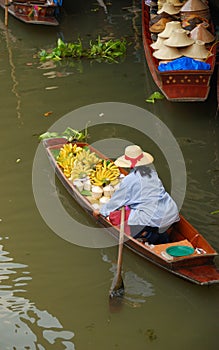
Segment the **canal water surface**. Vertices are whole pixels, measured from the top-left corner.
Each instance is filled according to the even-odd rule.
[[[210,95],[205,103],[172,103],[164,99],[151,104],[145,101],[157,89],[151,77],[144,58],[141,36],[141,15],[139,1],[120,1],[108,3],[108,15],[98,3],[81,1],[80,5],[74,6],[69,3],[62,15],[60,26],[55,28],[26,25],[10,17],[7,31],[4,26],[4,12],[0,12],[0,97],[1,105],[0,134],[1,164],[0,187],[0,350],[49,349],[130,350],[188,349],[211,350],[218,348],[219,316],[219,285],[201,287],[179,279],[159,269],[126,249],[123,252],[123,275],[125,292],[122,308],[114,313],[109,306],[108,294],[116,268],[117,245],[92,242],[91,233],[99,230],[97,225],[71,198],[58,181],[52,178],[49,164],[39,144],[38,136],[48,130],[58,130],[65,126],[82,130],[88,122],[89,140],[113,157],[121,154],[126,144],[138,144],[155,156],[155,165],[167,189],[171,192],[173,181],[171,174],[187,183],[180,196],[182,214],[199,230],[215,249],[219,252],[219,213],[212,214],[219,209],[218,199],[219,177],[219,138],[216,93],[216,80],[214,75]],[[38,51],[55,47],[58,38],[68,41],[75,41],[80,37],[86,46],[91,39],[95,41],[98,35],[110,39],[126,38],[128,44],[126,57],[117,64],[98,63],[85,60],[54,63],[48,66],[42,64],[37,57]],[[66,229],[63,213],[52,206],[58,199],[72,220],[71,234],[63,234]],[[177,162],[178,155],[183,157],[184,171],[169,168],[166,158],[170,153]],[[56,230],[51,223],[51,216],[62,227]],[[151,139],[153,130],[158,131],[159,139]],[[81,238],[84,233],[91,239],[88,244]]]

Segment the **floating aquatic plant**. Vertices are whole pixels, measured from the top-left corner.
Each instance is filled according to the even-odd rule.
[[[66,43],[64,42],[59,38],[57,42],[57,46],[54,48],[47,51],[45,50],[41,50],[39,54],[40,59],[41,61],[52,60],[57,61],[61,60],[66,57],[80,58],[87,55],[83,48],[82,43],[80,39],[79,38],[77,42],[71,43]]]
[[[59,61],[63,59],[68,57],[73,58],[80,59],[84,57],[101,61],[117,63],[119,58],[126,53],[126,40],[115,40],[111,39],[107,41],[102,41],[99,35],[95,42],[90,41],[88,48],[84,48],[80,39],[76,42],[71,42],[67,43],[59,38],[57,42],[57,46],[55,48],[48,50],[42,49],[39,54],[40,61],[44,61],[49,60]]]
[[[93,59],[98,59],[99,61],[104,60],[110,62],[117,62],[117,59],[125,54],[126,50],[126,41],[124,40],[115,40],[111,39],[107,41],[102,41],[100,37],[99,36],[95,42],[90,41],[90,47],[87,54],[87,57]]]

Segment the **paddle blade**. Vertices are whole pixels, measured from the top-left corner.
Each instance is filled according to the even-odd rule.
[[[114,280],[113,281],[109,294],[109,296],[111,299],[115,297],[122,297],[124,294],[124,285],[123,280],[121,274],[117,275],[119,276],[116,275]]]

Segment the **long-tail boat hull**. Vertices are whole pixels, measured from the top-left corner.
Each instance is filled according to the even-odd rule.
[[[219,271],[213,259],[218,255],[215,250],[197,230],[181,215],[179,222],[175,224],[169,231],[170,239],[171,243],[163,244],[152,246],[139,241],[132,237],[128,229],[128,225],[125,226],[125,240],[124,245],[135,253],[163,269],[166,270],[179,277],[199,285],[209,285],[219,283]],[[69,179],[65,176],[61,168],[57,163],[56,159],[53,152],[61,149],[64,144],[68,142],[65,138],[53,138],[42,141],[51,164],[58,178],[70,194],[81,206],[89,215],[93,216],[93,208],[86,196],[82,195]],[[166,248],[183,245],[194,248],[194,253],[188,256],[173,257],[166,253]],[[106,218],[100,215],[97,221],[99,225],[106,228],[115,239],[119,241],[119,227],[113,226],[111,222]],[[87,143],[76,142],[79,147],[87,147],[93,152],[103,159],[107,159],[106,157]],[[127,174],[125,170],[120,168],[121,173]]]

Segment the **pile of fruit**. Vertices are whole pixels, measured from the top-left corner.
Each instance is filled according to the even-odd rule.
[[[61,148],[59,154],[57,158],[57,162],[58,164],[62,169],[66,177],[69,178],[71,177],[71,173],[73,168],[74,168],[74,162],[77,155],[77,153],[81,152],[82,150],[82,148],[77,146],[76,144],[67,143]]]
[[[103,159],[105,160],[100,160],[96,165],[94,169],[90,172],[89,176],[92,184],[96,186],[103,186],[108,184],[116,180],[117,180],[120,175],[120,171],[118,167],[116,166],[114,162],[110,161]]]
[[[101,202],[103,203],[108,201],[115,190],[117,185],[120,183],[122,175],[119,169],[113,161],[99,158],[94,151],[92,153],[88,147],[80,147],[76,145],[78,144],[66,143],[60,150],[56,160],[58,164],[61,168],[64,174],[77,188],[82,194],[86,195],[92,204]]]

